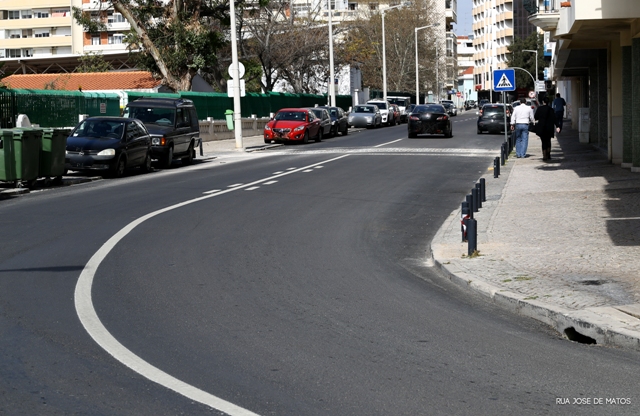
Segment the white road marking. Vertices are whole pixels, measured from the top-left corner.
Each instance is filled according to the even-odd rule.
[[[231,188],[169,206],[145,215],[131,222],[106,241],[90,259],[83,269],[77,282],[74,294],[74,302],[77,314],[85,330],[98,345],[123,364],[144,377],[190,399],[203,404],[232,416],[259,416],[254,413],[188,384],[170,375],[148,363],[121,344],[117,339],[113,337],[99,319],[92,302],[92,286],[95,274],[102,262],[110,252],[122,239],[139,225],[152,218],[164,213],[198,202],[232,192],[261,184],[283,176],[300,172],[313,167],[342,159],[350,155],[341,156],[284,173],[259,180],[245,185],[239,184]]]
[[[275,181],[276,180],[272,181],[269,181],[264,183],[264,185],[269,185],[277,183],[279,181]]]
[[[399,139],[389,142],[374,146],[374,148],[376,148],[388,145],[389,144],[395,143],[400,141],[403,139]]]
[[[278,171],[276,172],[275,172],[272,174],[277,175],[283,173],[283,171]]]
[[[243,185],[242,183],[237,183],[239,184],[233,184],[228,186],[228,188],[232,188],[239,187]]]
[[[203,192],[203,194],[210,194],[215,193],[220,191],[219,189],[216,189],[212,190]]]
[[[312,169],[306,169],[308,170],[304,170],[303,172],[308,173],[308,172],[312,172],[314,170]]]
[[[261,186],[255,186],[253,187],[245,188],[245,191],[251,191],[257,189],[261,188],[259,187]]]

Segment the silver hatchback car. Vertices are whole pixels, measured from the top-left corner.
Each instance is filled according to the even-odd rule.
[[[377,128],[382,126],[382,118],[381,113],[377,105],[369,104],[364,105],[356,105],[348,116],[348,124],[352,127],[356,127]]]

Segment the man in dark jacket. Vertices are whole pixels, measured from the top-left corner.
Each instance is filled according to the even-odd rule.
[[[557,93],[555,98],[552,104],[552,107],[555,113],[556,121],[559,128],[561,130],[563,126],[564,110],[566,105],[566,101],[561,97],[559,93]]]
[[[543,105],[536,110],[534,117],[537,122],[536,125],[536,134],[540,137],[542,142],[543,160],[546,161],[551,159],[551,138],[554,137],[554,128],[558,133],[560,129],[556,119],[556,113],[549,105],[549,97],[543,97]]]

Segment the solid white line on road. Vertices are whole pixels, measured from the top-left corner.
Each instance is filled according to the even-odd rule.
[[[372,147],[376,148],[388,145],[389,144],[395,143],[400,141],[404,139],[399,139],[389,142],[374,146]]]
[[[84,267],[77,282],[74,294],[74,302],[77,314],[85,330],[98,345],[123,364],[144,377],[190,399],[203,404],[232,416],[258,416],[256,414],[186,383],[151,365],[125,347],[114,337],[110,333],[102,323],[99,318],[92,302],[92,286],[95,274],[102,262],[111,251],[122,239],[139,225],[152,218],[164,213],[198,202],[232,192],[272,181],[276,178],[304,171],[313,167],[342,159],[350,155],[342,155],[337,157],[284,173],[266,178],[247,184],[238,184],[234,187],[179,203],[147,214],[131,222],[115,234],[101,246]]]

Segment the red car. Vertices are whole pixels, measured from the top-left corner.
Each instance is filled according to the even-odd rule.
[[[270,143],[273,141],[279,142],[294,141],[301,141],[308,144],[309,139],[313,137],[317,143],[322,139],[321,121],[312,111],[302,108],[285,108],[278,111],[272,120],[266,124],[264,131],[264,143]]]

